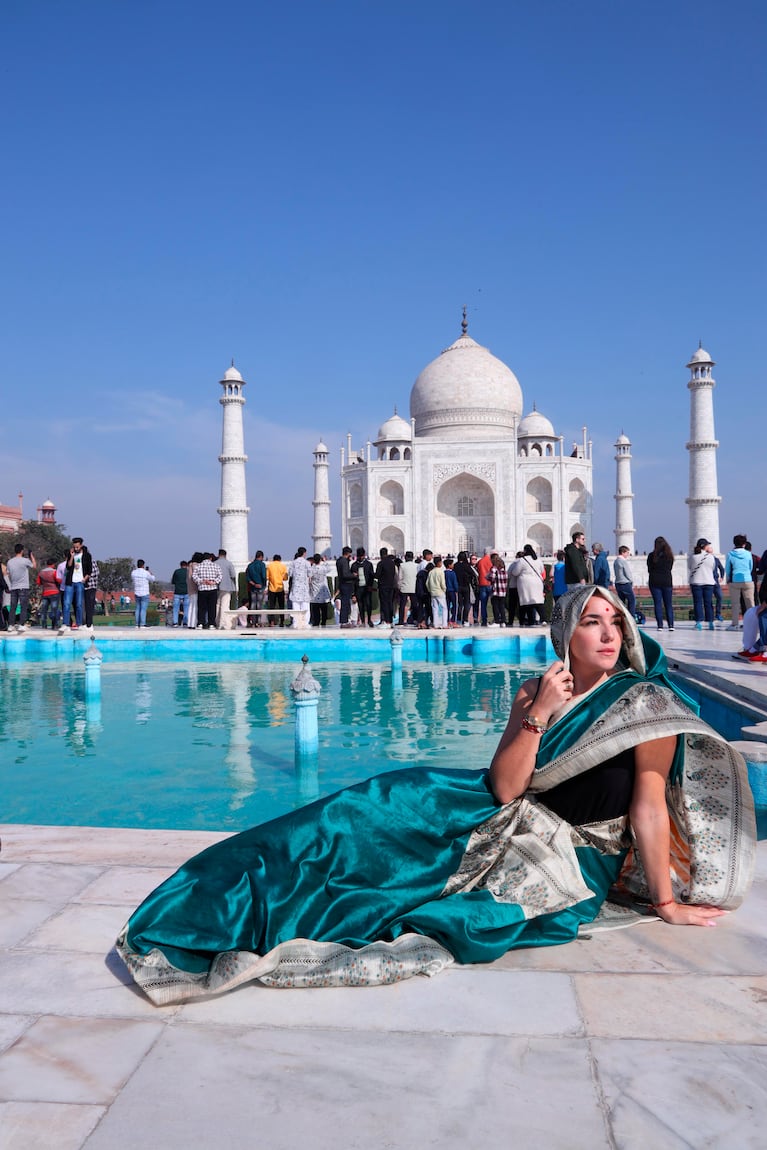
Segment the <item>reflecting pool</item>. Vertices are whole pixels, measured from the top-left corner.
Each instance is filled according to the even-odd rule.
[[[289,685],[301,664],[231,664],[147,662],[105,663],[101,671],[101,701],[86,700],[82,662],[67,665],[42,663],[6,667],[0,679],[0,774],[2,778],[2,821],[45,824],[222,830],[243,829],[382,771],[416,765],[480,768],[488,765],[520,682],[546,665],[535,662],[523,666],[407,663],[400,674],[381,664],[312,664],[313,675],[320,683],[318,757],[297,766],[294,760],[294,710]]]

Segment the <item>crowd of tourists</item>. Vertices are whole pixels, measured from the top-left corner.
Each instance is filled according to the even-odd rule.
[[[290,561],[258,551],[245,570],[245,594],[226,552],[195,551],[189,560],[182,560],[171,576],[172,595],[160,600],[168,625],[190,629],[227,629],[232,626],[325,627],[331,621],[341,628],[401,625],[422,629],[446,629],[466,627],[537,627],[547,624],[553,605],[566,591],[585,584],[613,588],[631,615],[642,625],[646,618],[637,607],[630,548],[621,545],[611,567],[604,546],[596,541],[588,549],[583,532],[576,529],[569,543],[546,565],[529,542],[512,559],[493,550],[483,554],[462,549],[456,556],[435,554],[429,548],[396,556],[383,546],[375,560],[362,548],[343,547],[341,556],[331,561],[300,546]],[[69,630],[92,626],[94,611],[115,606],[114,595],[97,602],[100,568],[80,537],[75,537],[65,557],[40,563],[19,544],[0,568],[0,630],[26,629],[32,602],[39,627]],[[755,662],[767,662],[767,550],[759,558],[745,535],[737,534],[722,563],[709,540],[701,536],[687,562],[695,628],[713,630],[716,621],[724,622],[723,587],[729,591],[730,631],[743,630],[743,648],[734,657]],[[674,552],[665,538],[659,535],[645,561],[657,628],[675,630],[673,587]],[[136,627],[146,627],[153,575],[143,559],[138,559],[130,574]],[[378,618],[374,620],[374,592],[378,599]]]

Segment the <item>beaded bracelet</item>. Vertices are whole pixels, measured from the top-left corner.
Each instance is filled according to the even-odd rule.
[[[666,906],[673,904],[676,900],[672,898],[656,904],[650,904],[652,909],[659,909]]]
[[[542,735],[547,731],[547,726],[536,721],[535,716],[524,716],[521,723],[523,729]]]

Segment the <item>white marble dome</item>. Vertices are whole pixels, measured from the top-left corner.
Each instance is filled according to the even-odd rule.
[[[552,422],[535,409],[522,419],[519,425],[518,433],[519,437],[556,438]]]
[[[416,436],[460,441],[501,439],[511,437],[515,425],[522,415],[523,399],[519,382],[510,368],[465,333],[423,369],[412,388],[410,400],[410,415],[416,420]]]
[[[224,381],[233,382],[243,382],[243,378],[237,369],[232,365],[225,373],[223,379]]]
[[[692,356],[688,365],[686,366],[690,366],[703,363],[708,364],[713,364],[714,362],[707,351],[701,347],[699,347]]]
[[[395,410],[395,414],[383,423],[378,432],[376,443],[405,440],[410,441],[411,437],[411,424],[403,418],[398,415]]]
[[[317,445],[314,450],[314,454],[323,453],[327,454],[329,451],[329,449],[322,440]]]

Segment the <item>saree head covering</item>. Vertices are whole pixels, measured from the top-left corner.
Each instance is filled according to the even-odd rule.
[[[557,655],[569,671],[569,647],[571,639],[586,606],[595,594],[608,600],[623,617],[623,641],[618,666],[621,670],[629,668],[641,675],[646,674],[647,664],[640,633],[635,620],[615,593],[605,588],[593,585],[583,585],[567,592],[555,602],[551,620],[551,641]]]

